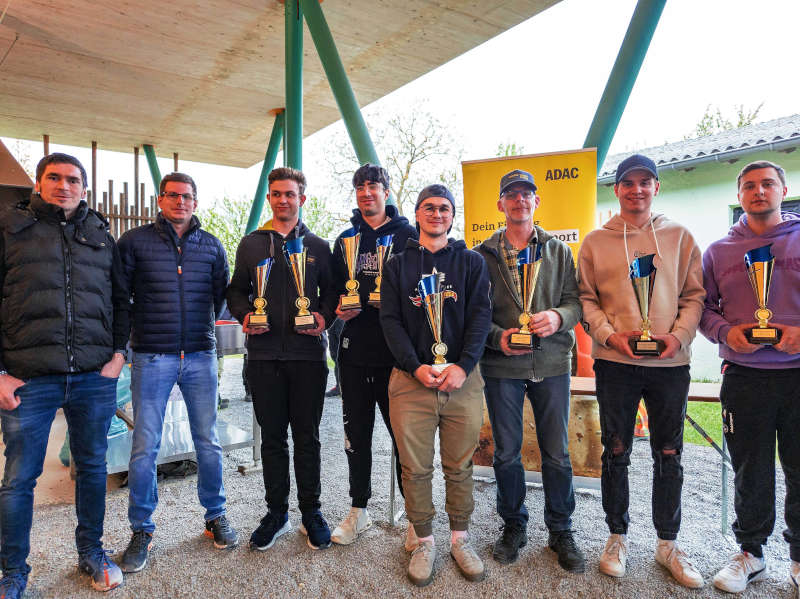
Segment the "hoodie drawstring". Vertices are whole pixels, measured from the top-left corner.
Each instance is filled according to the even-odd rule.
[[[623,231],[626,258],[627,262],[626,266],[629,270],[631,263],[627,243],[627,222],[622,218],[624,226]],[[655,217],[651,217],[650,221],[651,229],[653,235],[656,248],[656,254],[661,258],[660,252],[660,248],[658,243],[657,236],[655,231],[654,224]]]

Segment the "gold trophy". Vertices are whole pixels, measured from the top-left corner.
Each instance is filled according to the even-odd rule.
[[[533,334],[530,327],[533,315],[533,298],[541,266],[541,245],[537,243],[534,249],[528,246],[519,252],[517,260],[521,286],[521,298],[523,306],[523,312],[519,315],[520,331],[510,335],[508,344],[510,348],[526,350],[535,349],[541,349],[539,337]]]
[[[268,317],[266,310],[267,301],[265,297],[266,293],[267,282],[274,262],[274,258],[266,258],[255,266],[255,286],[256,296],[253,302],[256,311],[250,315],[248,326],[257,329],[262,328],[266,329],[269,328]]]
[[[361,235],[356,227],[352,227],[341,235],[340,239],[341,243],[343,257],[348,273],[349,278],[345,285],[347,293],[340,296],[340,308],[344,311],[346,310],[361,309],[360,297],[358,292],[359,284],[355,278],[358,257],[359,245]]]
[[[639,356],[659,356],[664,350],[666,346],[662,340],[657,340],[652,338],[650,329],[649,312],[657,269],[653,263],[655,254],[649,254],[635,259],[630,266],[629,274],[642,318],[640,337],[633,336],[628,340],[632,353]]]
[[[451,290],[442,290],[441,287],[445,277],[445,273],[437,272],[434,267],[432,274],[423,276],[418,285],[418,290],[434,339],[434,343],[431,348],[434,358],[432,369],[437,375],[450,365],[446,360],[447,346],[442,340],[442,321],[444,300],[448,298],[456,299],[456,294]]]
[[[382,272],[386,261],[390,257],[392,249],[393,233],[376,238],[376,250],[378,265],[378,275],[375,279],[375,289],[369,295],[368,304],[376,308],[380,308],[381,299],[380,288],[382,277]]]
[[[758,326],[745,331],[745,335],[749,343],[753,344],[772,345],[780,341],[782,330],[767,326],[774,313],[766,307],[774,265],[774,258],[770,252],[771,244],[748,251],[745,255],[744,260],[748,276],[758,305],[754,315],[758,322]]]
[[[299,331],[316,328],[316,322],[314,316],[309,310],[310,302],[309,298],[304,295],[305,273],[307,250],[303,244],[303,237],[286,241],[284,245],[284,253],[293,277],[298,297],[295,302],[298,312],[295,318],[294,330]]]

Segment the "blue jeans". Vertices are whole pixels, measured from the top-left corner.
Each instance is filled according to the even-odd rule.
[[[523,408],[526,392],[532,405],[538,442],[542,458],[542,480],[545,497],[544,522],[551,532],[571,530],[571,516],[575,508],[571,463],[568,451],[569,390],[570,380],[569,374],[543,378],[541,382],[519,379],[484,377],[486,400],[495,447],[493,464],[497,483],[497,507],[499,515],[507,524],[513,522],[527,526],[528,512],[525,505],[525,475],[521,460],[523,429]]]
[[[128,515],[132,530],[152,533],[156,528],[151,516],[158,503],[156,460],[160,448],[166,405],[173,386],[177,383],[185,400],[198,467],[197,491],[200,503],[206,510],[205,519],[209,521],[225,514],[225,495],[222,477],[222,450],[218,440],[216,426],[217,404],[217,355],[215,350],[187,353],[182,360],[180,354],[166,354],[134,353],[131,389],[135,424],[129,468],[129,506]]]
[[[42,470],[52,421],[58,408],[63,408],[69,430],[73,462],[76,468],[75,497],[77,518],[76,545],[79,554],[93,553],[102,548],[103,523],[105,513],[107,432],[116,407],[116,390],[117,380],[100,376],[98,371],[65,375],[48,375],[29,379],[16,393],[20,400],[19,406],[12,411],[0,410],[6,461],[0,496],[0,565],[4,575],[19,574],[27,576],[30,568],[26,562],[30,549],[30,536],[33,508],[33,489]]]

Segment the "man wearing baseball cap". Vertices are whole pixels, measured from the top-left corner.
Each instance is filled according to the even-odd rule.
[[[684,421],[690,377],[689,372],[690,348],[703,308],[704,296],[700,249],[687,229],[650,210],[660,186],[656,164],[648,157],[636,153],[618,164],[614,189],[620,205],[620,213],[586,236],[578,256],[578,278],[584,325],[591,337],[603,445],[601,485],[603,506],[610,534],[599,563],[600,571],[615,578],[625,575],[628,546],[629,502],[628,473],[637,406],[643,397],[649,416],[653,460],[652,517],[658,538],[654,557],[682,586],[700,588],[704,580],[675,542],[680,528],[683,473],[681,459]],[[653,338],[661,348],[660,355],[646,356],[633,354],[630,339],[641,335],[643,319],[630,278],[631,262],[640,258],[651,261],[658,275],[653,282],[648,314]]]
[[[523,408],[526,394],[531,403],[542,460],[542,479],[545,496],[544,521],[550,533],[547,545],[557,553],[561,567],[571,572],[583,572],[586,560],[574,543],[571,518],[575,505],[567,432],[569,418],[571,354],[574,343],[573,329],[580,319],[581,311],[572,252],[568,245],[533,223],[534,213],[540,202],[533,176],[526,171],[513,170],[502,177],[497,208],[506,216],[506,226],[475,248],[486,261],[491,282],[492,298],[492,320],[486,348],[480,363],[495,450],[493,463],[497,485],[497,510],[504,523],[502,535],[493,546],[493,556],[501,563],[513,563],[518,558],[519,549],[527,543],[528,512],[525,506],[526,487],[521,455],[523,432]],[[525,307],[517,262],[519,253],[527,248],[541,251],[541,265],[532,306],[531,331],[538,337],[537,350],[509,347],[510,335],[519,332],[519,318]]]

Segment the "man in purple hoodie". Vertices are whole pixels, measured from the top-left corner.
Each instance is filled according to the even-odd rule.
[[[737,180],[739,202],[745,213],[724,238],[712,244],[703,255],[704,286],[707,292],[700,330],[711,341],[719,344],[723,378],[721,397],[723,427],[735,472],[735,508],[737,517],[732,527],[741,549],[714,577],[715,587],[728,592],[742,592],[749,582],[761,579],[768,574],[762,548],[773,530],[775,518],[775,437],[786,481],[785,540],[789,543],[791,560],[790,579],[797,589],[800,581],[800,437],[796,433],[800,417],[800,269],[800,217],[781,211],[781,204],[787,193],[785,174],[781,167],[768,161],[758,161],[744,166]],[[773,316],[768,325],[780,331],[780,341],[774,345],[749,343],[745,332],[755,327],[754,312],[758,307],[749,282],[744,262],[745,252],[768,245],[775,260],[768,304]]]

